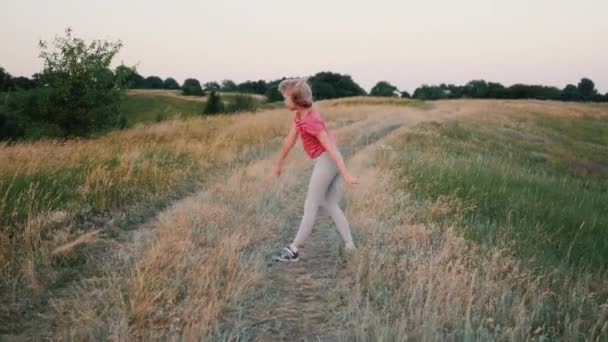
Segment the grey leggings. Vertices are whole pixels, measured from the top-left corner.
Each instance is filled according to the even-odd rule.
[[[352,238],[349,224],[344,214],[338,205],[340,199],[339,188],[340,173],[335,163],[327,150],[315,159],[313,171],[310,180],[304,207],[304,214],[297,233],[293,243],[297,247],[301,246],[310,234],[317,214],[318,209],[321,205],[332,218],[340,235],[346,244],[352,244]],[[343,158],[338,150],[338,154],[341,159]]]

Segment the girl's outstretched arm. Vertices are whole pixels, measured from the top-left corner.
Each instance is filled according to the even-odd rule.
[[[298,133],[296,126],[293,121],[291,126],[290,131],[283,141],[281,149],[279,153],[279,156],[274,165],[272,173],[275,176],[279,176],[281,173],[282,165],[283,161],[286,157],[295,143],[297,139]]]
[[[358,179],[349,175],[343,162],[341,158],[338,157],[338,153],[335,146],[329,139],[326,131],[321,131],[316,137],[329,154],[334,161],[343,178],[346,185],[351,186],[358,183]]]

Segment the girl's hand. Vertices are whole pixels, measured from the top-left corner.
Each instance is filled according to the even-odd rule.
[[[282,165],[280,164],[275,164],[272,170],[272,176],[276,176],[276,177],[280,176],[280,175],[282,171]]]
[[[343,176],[344,182],[348,187],[351,187],[359,183],[358,179],[355,177],[351,177],[350,175],[346,174]]]

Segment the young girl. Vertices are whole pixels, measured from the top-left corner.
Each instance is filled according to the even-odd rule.
[[[339,197],[338,187],[340,175],[348,187],[358,183],[357,179],[349,175],[346,169],[340,152],[336,147],[334,138],[325,125],[317,110],[313,106],[312,91],[305,79],[286,79],[279,84],[278,88],[284,98],[285,107],[296,113],[288,136],[284,139],[280,153],[272,172],[272,176],[280,176],[283,161],[295,143],[299,134],[301,138],[304,149],[310,158],[314,160],[314,168],[310,180],[304,207],[304,214],[295,238],[289,246],[282,249],[273,259],[279,261],[297,261],[299,257],[298,250],[310,234],[319,207],[322,206],[332,218],[345,244],[345,248],[350,250],[355,248],[353,243],[349,225],[344,214],[338,205]]]

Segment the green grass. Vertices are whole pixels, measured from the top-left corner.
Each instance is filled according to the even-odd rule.
[[[142,95],[139,94],[135,95],[127,95],[124,101],[122,111],[126,115],[128,128],[139,122],[158,122],[163,121],[177,115],[184,117],[196,116],[201,114],[205,104],[204,102],[200,102],[175,98],[167,96],[162,96]]]
[[[603,117],[585,116],[577,118],[549,117],[541,114],[533,113],[531,116],[538,132],[547,136],[563,159],[569,159],[570,161],[583,160],[597,162],[608,166],[608,117]]]
[[[132,127],[135,123],[152,122],[161,122],[177,115],[184,118],[201,115],[207,102],[200,102],[167,96],[139,94],[129,94],[125,99],[123,103],[122,112],[127,118],[127,127]],[[261,101],[246,94],[222,94],[221,98],[227,109],[237,106],[234,111],[250,110],[259,109],[260,110],[276,108],[276,106]],[[251,100],[247,101],[248,97]]]
[[[151,195],[162,193],[191,175],[196,169],[190,156],[167,149],[154,147],[148,150],[137,160],[127,180],[117,178],[125,173],[117,156],[107,160],[92,161],[88,160],[56,170],[37,170],[30,173],[20,173],[14,174],[0,173],[0,192],[3,202],[0,208],[0,227],[15,227],[22,223],[33,213],[68,208],[95,214],[120,206],[130,205]],[[86,179],[95,170],[99,170],[101,176],[97,182]],[[82,185],[89,182],[90,186],[87,193],[82,193]]]
[[[596,118],[562,118],[533,113],[529,118],[505,124],[478,123],[469,121],[421,124],[404,135],[401,142],[403,149],[394,166],[398,171],[402,185],[421,198],[434,201],[443,196],[459,201],[467,210],[459,219],[466,236],[487,245],[493,245],[503,242],[512,243],[520,257],[533,257],[547,266],[566,265],[591,265],[599,267],[608,264],[608,176],[597,167],[589,172],[582,172],[573,160],[592,160],[595,166],[608,164],[608,120]]]

